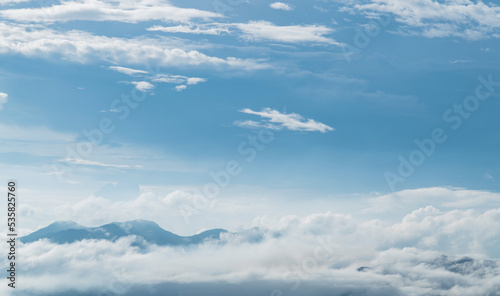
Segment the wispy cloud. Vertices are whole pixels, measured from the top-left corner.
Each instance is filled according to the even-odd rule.
[[[133,69],[131,68],[116,66],[110,66],[109,69],[119,72],[124,74],[134,76],[132,75],[141,74],[148,74],[148,72],[146,71]]]
[[[73,164],[84,165],[96,166],[105,167],[124,168],[130,168],[130,166],[128,165],[119,165],[102,163],[97,161],[93,161],[84,159],[76,159],[69,158],[60,160],[61,162],[65,162]]]
[[[270,7],[274,9],[280,10],[284,10],[289,11],[294,9],[288,4],[280,2],[275,2],[271,4],[270,3]]]
[[[72,142],[76,139],[76,135],[72,134],[59,132],[51,130],[46,127],[40,126],[33,126],[29,127],[25,126],[12,125],[0,124],[0,140],[12,141],[33,142],[58,142],[67,143]]]
[[[150,31],[160,31],[174,33],[183,33],[200,34],[219,35],[223,32],[233,34],[247,41],[256,42],[264,42],[268,41],[288,43],[323,43],[335,45],[342,45],[340,43],[331,38],[324,36],[334,32],[334,29],[321,25],[297,25],[279,26],[267,21],[254,21],[246,23],[213,23],[195,26],[182,26],[165,27],[157,26],[149,28]]]
[[[158,31],[170,33],[181,33],[198,34],[215,35],[219,35],[222,33],[229,33],[229,27],[222,24],[214,23],[216,24],[210,24],[188,25],[181,25],[168,27],[162,26],[154,26],[147,29],[149,31]]]
[[[250,120],[244,121],[236,121],[235,125],[242,127],[253,128],[264,128],[276,130],[286,129],[296,131],[317,131],[324,133],[335,130],[329,126],[311,119],[306,119],[299,114],[293,113],[286,114],[269,108],[265,108],[259,112],[248,109],[239,110],[240,112],[259,116],[263,119],[259,122]]]
[[[8,102],[8,94],[0,92],[0,110],[2,109],[4,104]]]
[[[261,40],[284,42],[291,43],[310,42],[327,43],[336,45],[340,45],[340,43],[330,38],[323,36],[325,35],[333,33],[333,29],[320,25],[300,25],[278,26],[266,21],[252,21],[254,22],[234,24],[242,33],[242,38],[252,41],[263,41]]]
[[[179,75],[175,75],[159,74],[157,75],[151,79],[153,82],[168,83],[179,84],[186,83],[189,85],[195,85],[206,81],[208,80],[204,78],[194,77],[190,77]]]

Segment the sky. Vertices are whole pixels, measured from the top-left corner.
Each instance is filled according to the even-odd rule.
[[[415,253],[440,252],[450,255],[467,254],[482,258],[498,258],[498,240],[475,237],[473,229],[465,232],[474,243],[463,249],[451,249],[443,243],[445,232],[460,241],[460,234],[447,228],[455,217],[461,223],[486,220],[489,226],[499,222],[500,128],[500,75],[499,68],[500,7],[494,3],[471,0],[326,0],[277,2],[261,0],[112,0],[0,0],[0,174],[4,183],[15,178],[19,185],[19,232],[24,235],[58,220],[71,220],[87,226],[137,219],[151,219],[167,230],[186,236],[214,227],[236,231],[257,226],[271,227],[271,221],[308,221],[317,215],[341,215],[360,228],[381,222],[391,230],[415,218],[422,232],[422,241],[402,245],[416,249]],[[407,252],[383,238],[376,252]],[[442,229],[426,223],[424,218],[441,220]]]
[[[142,193],[153,193],[162,196],[195,188],[202,192],[214,179],[209,175],[224,171],[228,162],[236,161],[241,170],[217,196],[235,201],[262,197],[302,202],[312,198],[332,202],[354,195],[382,195],[409,189],[444,187],[498,192],[498,119],[498,57],[496,50],[499,27],[495,20],[499,9],[492,4],[470,1],[423,2],[405,1],[399,6],[393,1],[324,1],[288,3],[261,1],[56,1],[52,2],[2,1],[1,22],[0,115],[2,176],[20,180],[26,212],[40,211],[23,225],[32,229],[58,218],[43,207],[76,203],[92,196],[115,202],[132,200]],[[466,99],[478,90],[483,99]],[[260,142],[259,134],[267,133],[269,143]]]

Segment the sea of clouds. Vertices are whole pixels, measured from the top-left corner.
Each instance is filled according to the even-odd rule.
[[[238,234],[223,234],[222,242],[208,241],[201,245],[186,247],[162,247],[150,244],[142,248],[135,246],[136,237],[127,237],[117,241],[89,240],[60,245],[44,240],[20,245],[19,254],[18,286],[14,295],[266,295],[274,296],[289,295],[500,295],[500,242],[500,208],[487,210],[438,210],[430,205],[413,211],[396,223],[375,219],[358,219],[351,215],[328,212],[305,216],[259,217],[254,220],[254,230]],[[0,292],[4,295],[10,291],[3,285]],[[7,260],[3,259],[2,266],[6,266]]]

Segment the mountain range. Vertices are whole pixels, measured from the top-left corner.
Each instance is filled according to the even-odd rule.
[[[221,233],[228,233],[228,231],[221,229],[216,229],[208,230],[192,236],[181,236],[165,230],[154,222],[145,220],[135,220],[124,222],[115,222],[96,227],[86,227],[78,224],[72,221],[61,221],[55,222],[47,226],[19,239],[22,243],[29,243],[37,241],[41,239],[47,239],[54,243],[63,244],[89,239],[114,241],[127,236],[134,235],[141,240],[146,242],[163,246],[176,246],[200,244],[205,241],[210,240],[219,241]]]

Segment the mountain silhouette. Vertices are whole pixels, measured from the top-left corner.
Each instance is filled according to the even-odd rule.
[[[47,239],[54,243],[61,244],[74,242],[89,239],[115,241],[123,237],[134,235],[146,242],[163,246],[169,245],[174,246],[199,244],[207,240],[220,240],[220,233],[228,233],[223,229],[216,229],[208,230],[192,236],[181,236],[165,230],[154,222],[145,220],[136,220],[124,222],[116,222],[96,227],[85,227],[71,221],[55,222],[46,227],[32,233],[19,239],[22,243],[29,243],[37,241],[41,239]]]

